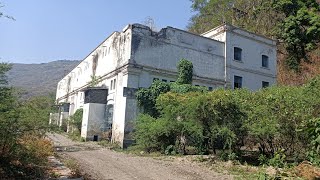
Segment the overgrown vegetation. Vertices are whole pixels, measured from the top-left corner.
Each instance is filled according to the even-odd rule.
[[[161,152],[165,154],[215,154],[226,160],[249,161],[258,164],[283,168],[292,163],[297,163],[307,160],[316,165],[320,165],[320,123],[319,119],[320,107],[320,97],[319,93],[320,85],[320,76],[303,86],[297,87],[275,86],[254,92],[244,89],[232,90],[218,89],[212,92],[202,91],[179,92],[170,90],[172,86],[161,82],[154,82],[169,88],[153,95],[153,103],[147,105],[157,112],[157,117],[147,111],[138,117],[136,123],[135,137],[137,146],[147,152]],[[139,91],[150,91],[152,86],[148,89],[144,89]],[[142,100],[140,104],[144,105]],[[187,150],[194,149],[194,151]]]
[[[194,92],[198,91],[202,92],[206,91],[206,88],[195,86],[192,85],[193,70],[193,66],[191,62],[185,59],[181,59],[177,65],[178,73],[178,78],[176,82],[172,83],[167,83],[157,80],[152,83],[152,85],[148,88],[142,88],[136,93],[136,97],[138,101],[138,105],[142,108],[144,113],[148,114],[153,117],[159,117],[159,112],[157,108],[156,107],[156,100],[159,96],[159,95],[170,91],[179,93]]]
[[[83,109],[81,108],[79,109],[77,109],[75,113],[71,116],[69,118],[70,125],[74,128],[72,129],[75,130],[79,132],[81,134],[82,121],[83,117]]]
[[[45,169],[47,161],[47,157],[52,154],[53,149],[50,141],[44,138],[44,134],[48,129],[48,115],[51,110],[51,106],[53,102],[52,99],[44,97],[36,97],[22,102],[18,100],[17,92],[12,88],[7,86],[7,82],[5,73],[12,67],[8,64],[4,63],[0,63],[0,158],[0,179],[9,179],[13,177],[19,179],[33,179],[45,176]]]

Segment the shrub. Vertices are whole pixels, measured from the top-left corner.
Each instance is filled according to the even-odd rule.
[[[309,142],[309,148],[307,152],[307,156],[310,161],[315,164],[320,165],[320,118],[313,118],[308,121],[306,126],[305,129],[307,130]]]
[[[77,109],[75,113],[71,116],[70,117],[70,124],[74,127],[76,128],[80,135],[81,133],[82,124],[83,114],[83,109],[81,108],[79,109]]]
[[[143,114],[139,116],[138,117],[136,121],[136,130],[134,134],[136,141],[137,145],[143,149],[148,152],[156,151],[160,151],[164,152],[166,148],[170,145],[174,145],[175,143],[175,139],[174,135],[175,127],[174,123],[169,121],[166,119],[156,119],[152,117],[149,115],[143,115]]]
[[[301,88],[289,87],[274,87],[270,88],[264,89],[253,94],[255,96],[248,102],[252,105],[248,112],[248,118],[246,123],[251,140],[258,144],[261,152],[271,158],[275,152],[285,149],[285,154],[292,155],[297,151],[301,152],[305,148],[303,141],[304,137],[304,133],[297,131],[300,127],[305,119],[309,118],[310,110],[309,103],[305,100],[303,92]]]
[[[154,81],[150,87],[151,88],[142,88],[137,91],[136,96],[138,103],[139,106],[143,108],[144,113],[148,114],[153,117],[158,117],[159,115],[159,113],[155,106],[157,97],[161,94],[164,93],[168,92],[170,90],[170,86],[167,83],[159,81]]]

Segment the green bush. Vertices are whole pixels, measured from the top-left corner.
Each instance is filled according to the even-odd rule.
[[[136,143],[143,149],[148,152],[156,151],[160,151],[164,152],[166,148],[170,145],[174,145],[175,143],[175,139],[174,135],[175,127],[174,123],[169,121],[165,119],[156,119],[152,117],[149,115],[145,115],[141,114],[137,119],[136,124],[136,129],[135,133]]]
[[[160,81],[154,81],[150,87],[148,88],[142,88],[137,91],[136,96],[136,97],[138,101],[138,105],[143,108],[144,113],[148,114],[154,117],[158,117],[159,115],[159,113],[155,106],[157,97],[161,94],[164,93],[168,92],[170,89],[169,83],[168,85],[167,83]]]
[[[152,108],[152,111],[157,112],[156,116],[142,115],[138,117],[135,135],[138,145],[149,151],[160,151],[170,155],[172,152],[186,154],[186,147],[194,147],[198,154],[216,153],[216,150],[221,150],[225,155],[225,159],[233,159],[241,156],[241,147],[258,147],[260,156],[259,159],[260,163],[280,167],[285,166],[287,159],[293,159],[298,162],[307,158],[315,164],[319,164],[320,160],[319,154],[320,146],[320,76],[301,87],[275,86],[254,92],[245,89],[233,90],[229,90],[219,89],[209,92],[201,88],[186,84],[171,83],[170,85],[164,83],[156,82],[148,89],[142,90],[150,93],[142,93],[141,97],[144,97],[145,101],[140,101],[140,105]]]
[[[307,131],[308,135],[309,143],[309,148],[307,152],[307,156],[310,161],[315,164],[320,165],[320,118],[313,118],[308,121],[306,127],[305,127]]]
[[[46,172],[45,166],[48,161],[48,156],[52,154],[53,149],[49,140],[44,138],[46,132],[49,130],[48,119],[49,112],[51,112],[53,99],[46,97],[36,97],[26,100],[18,100],[18,96],[15,89],[7,87],[5,73],[10,69],[9,65],[0,62],[0,141],[0,179],[43,179]]]
[[[81,133],[82,124],[83,114],[83,109],[81,108],[79,109],[77,109],[75,113],[72,116],[71,115],[69,120],[70,124],[71,125],[76,128],[80,135]]]

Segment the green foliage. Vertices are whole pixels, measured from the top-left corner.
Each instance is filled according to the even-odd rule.
[[[148,152],[156,151],[160,151],[164,152],[167,147],[175,144],[175,138],[173,133],[175,130],[175,125],[171,122],[166,119],[156,119],[148,115],[141,115],[137,118],[136,125],[136,129],[135,136],[138,146],[142,148]]]
[[[48,116],[50,111],[52,99],[50,99],[43,97],[33,98],[27,101],[19,102],[14,89],[7,86],[7,84],[5,73],[10,69],[10,65],[2,63],[0,66],[0,142],[0,179],[10,179],[14,177],[18,179],[35,179],[44,176],[45,170],[43,167],[47,161],[47,157],[52,154],[52,147],[50,142],[42,137],[43,136],[48,127]]]
[[[204,92],[208,91],[206,87],[194,86],[190,84],[184,84],[170,83],[170,91],[172,92],[179,93],[196,92]]]
[[[165,150],[164,154],[169,155],[175,155],[176,153],[175,146],[173,145],[169,145]]]
[[[193,68],[192,62],[188,61],[189,60],[182,59],[181,61],[180,59],[178,66],[177,65],[179,76],[177,82],[169,84],[158,80],[153,82],[151,86],[148,88],[142,88],[137,91],[136,96],[138,103],[139,106],[143,108],[144,113],[151,115],[153,117],[158,117],[160,114],[156,107],[156,101],[160,94],[162,94],[166,93],[170,91],[179,93],[196,92],[203,92],[208,91],[203,87],[199,87],[191,85],[192,82]]]
[[[90,75],[91,80],[92,81],[88,82],[88,85],[91,87],[96,87],[99,83],[100,76],[91,75],[91,77]]]
[[[289,87],[274,87],[268,88],[255,93],[253,98],[248,102],[252,105],[248,112],[248,118],[246,123],[251,140],[258,143],[261,152],[269,157],[272,157],[274,153],[284,148],[288,154],[292,154],[296,151],[301,151],[304,147],[301,141],[304,137],[303,133],[297,131],[305,119],[309,118],[310,108],[310,104],[305,100],[303,92],[301,88]]]
[[[152,148],[159,147],[167,147],[174,144],[178,152],[184,154],[186,146],[193,146],[197,147],[199,153],[208,153],[209,149],[214,150],[218,148],[229,150],[234,149],[240,144],[239,140],[246,134],[243,125],[245,115],[237,104],[236,99],[231,96],[232,91],[217,90],[213,93],[204,94],[200,92],[191,92],[183,94],[178,94],[170,92],[159,96],[157,100],[157,108],[161,114],[159,119],[152,118],[152,120],[143,116],[138,118],[138,124],[136,127],[137,131],[136,132],[137,144]],[[159,136],[163,137],[162,133],[158,133],[159,129],[161,129],[172,138],[169,144],[168,141],[169,136],[165,136],[167,144],[163,144],[159,145]],[[141,136],[154,137],[151,139],[157,139],[156,144],[150,140],[146,141],[151,144],[145,145],[145,137],[140,141]],[[170,126],[160,126],[165,122],[170,123]],[[150,127],[155,127],[160,128],[151,132]],[[147,134],[143,128],[148,128],[147,132],[153,134]]]
[[[310,119],[307,123],[306,128],[308,134],[309,144],[309,151],[307,151],[307,156],[310,161],[315,164],[320,165],[320,118],[312,118],[314,119]]]
[[[284,154],[284,150],[279,150],[281,151],[276,152],[273,157],[274,158],[269,159],[268,164],[270,166],[282,168],[286,165],[285,160],[286,162],[286,155]]]
[[[164,93],[168,92],[170,90],[170,86],[167,83],[159,81],[154,81],[150,87],[148,88],[142,88],[137,91],[136,96],[136,97],[138,101],[138,105],[143,108],[144,112],[154,117],[157,117],[159,114],[155,106],[157,97],[161,94]]]
[[[48,129],[49,127],[48,120],[48,116],[51,112],[55,111],[54,110],[52,105],[54,104],[54,99],[50,97],[42,96],[37,96],[39,97],[34,97],[26,101],[22,102],[19,109],[20,113],[20,120],[19,122],[23,128],[22,131],[31,131],[44,134]]]
[[[262,89],[256,92],[252,92],[244,89],[234,90],[228,90],[218,89],[211,92],[185,92],[181,93],[169,92],[162,94],[156,99],[156,108],[160,115],[155,118],[148,115],[142,115],[138,117],[135,135],[137,145],[148,151],[160,151],[167,154],[177,153],[186,154],[186,147],[192,147],[196,148],[197,154],[216,153],[216,150],[220,150],[221,157],[227,160],[240,158],[241,152],[241,147],[258,147],[259,153],[259,163],[279,167],[285,167],[287,159],[294,159],[298,162],[304,159],[308,159],[315,164],[319,164],[320,160],[319,154],[320,148],[320,94],[320,78],[317,77],[305,86],[299,87],[294,87],[276,86]]]
[[[4,63],[0,63],[0,85],[3,85],[8,83],[7,80],[6,74],[5,73],[9,71],[11,69],[12,65],[10,64]]]
[[[76,128],[80,135],[81,133],[82,122],[83,116],[83,109],[81,108],[79,109],[77,109],[75,113],[71,116],[70,117],[70,124]]]
[[[303,60],[309,62],[309,59],[307,53],[317,48],[317,45],[320,41],[320,16],[319,12],[320,6],[315,1],[309,0],[311,1],[306,3],[302,1],[298,1],[298,4],[292,1],[288,1],[284,4],[283,1],[277,1],[275,4],[276,9],[284,13],[286,17],[278,26],[277,37],[281,40],[285,42],[285,47],[288,54],[286,64],[292,69],[298,71],[299,69],[300,61]]]
[[[177,66],[178,72],[178,78],[176,82],[178,84],[192,84],[193,68],[193,63],[185,59],[181,59],[178,64]]]

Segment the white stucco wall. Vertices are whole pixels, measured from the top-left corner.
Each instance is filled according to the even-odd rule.
[[[133,29],[133,37],[132,58],[134,62],[146,68],[143,69],[158,70],[162,73],[167,71],[167,73],[177,73],[177,63],[183,58],[189,60],[193,63],[195,76],[210,78],[218,80],[223,80],[224,70],[224,44],[220,42],[189,33],[185,31],[169,27],[162,29],[158,34],[153,34],[150,29],[143,29],[139,27]]]
[[[56,98],[58,103],[66,101],[66,99],[62,97],[69,93],[78,95],[79,91],[85,87],[92,80],[90,76],[94,75],[101,78],[101,82],[102,81],[116,75],[117,74],[116,70],[127,64],[131,54],[130,52],[131,42],[131,30],[128,28],[121,32],[114,32],[94,50],[76,67],[61,80],[59,82],[57,88]],[[75,109],[79,108],[83,104],[75,104]],[[95,64],[94,58],[97,58],[96,65]],[[108,81],[104,85],[109,86]],[[81,103],[81,101],[78,102]]]
[[[101,138],[102,134],[102,129],[104,129],[104,118],[105,108],[105,104],[89,103],[85,104],[84,103],[83,114],[83,118],[81,130],[81,137],[85,138],[87,140],[92,140],[94,135],[97,135],[99,139]]]
[[[262,81],[269,82],[271,86],[276,83],[276,52],[276,42],[273,40],[229,25],[222,25],[201,35],[203,36],[217,40],[225,43],[225,52],[227,81],[230,87],[233,88],[234,76],[239,76],[243,77],[243,87],[253,90],[257,90],[262,88]],[[242,61],[234,60],[234,47],[238,47],[242,49]],[[269,57],[269,64],[268,68],[262,67],[262,55],[265,55]]]

